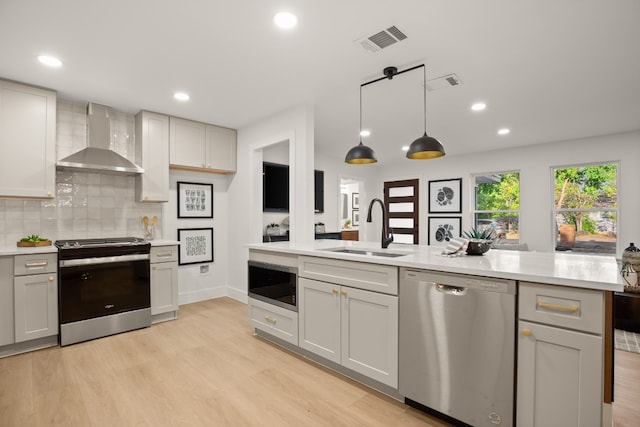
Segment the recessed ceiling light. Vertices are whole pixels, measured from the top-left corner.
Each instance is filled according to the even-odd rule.
[[[403,146],[402,149],[402,151],[407,151],[409,150],[409,146]]]
[[[38,56],[38,61],[42,64],[48,66],[48,67],[57,68],[61,67],[63,64],[61,60],[55,57],[48,55],[42,55]]]
[[[472,105],[471,108],[474,111],[481,111],[485,109],[487,105],[485,103],[481,102],[477,102]]]
[[[369,135],[371,134],[369,130],[363,129],[362,131],[361,129],[360,136],[365,137],[371,136]]]
[[[292,13],[288,12],[280,12],[273,16],[273,21],[276,26],[282,29],[291,29],[296,27],[298,20],[297,16]]]
[[[189,100],[190,98],[189,94],[188,94],[184,92],[176,92],[175,94],[174,92],[174,97],[176,100],[184,102]]]
[[[500,135],[506,135],[510,133],[510,129],[506,128],[501,128],[503,129],[499,129],[497,133]]]

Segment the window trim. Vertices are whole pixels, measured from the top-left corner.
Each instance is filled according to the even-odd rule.
[[[522,194],[520,193],[519,208],[518,210],[507,209],[501,210],[477,210],[476,178],[479,176],[511,174],[519,174],[520,190],[522,190],[522,172],[518,169],[512,169],[510,170],[483,172],[470,174],[470,184],[471,188],[469,192],[471,197],[470,210],[470,223],[472,227],[477,227],[476,218],[478,214],[489,213],[517,213],[519,236],[523,235],[522,234],[521,209]],[[521,244],[520,236],[517,243],[504,243],[507,244]]]
[[[615,212],[617,217],[616,224],[616,230],[620,230],[620,206],[618,200],[615,208],[586,208],[582,209],[574,208],[555,208],[555,170],[559,169],[609,165],[616,164],[616,191],[619,196],[620,184],[620,176],[621,160],[607,160],[609,161],[584,162],[569,164],[555,165],[551,165],[549,169],[549,174],[550,202],[551,206],[550,213],[550,233],[551,237],[550,242],[550,246],[551,253],[563,253],[556,249],[557,245],[556,214],[562,212]],[[590,256],[588,255],[598,256],[609,255],[605,253],[591,252],[579,252],[579,255]],[[620,246],[620,239],[616,233],[616,242],[615,253],[618,253]]]

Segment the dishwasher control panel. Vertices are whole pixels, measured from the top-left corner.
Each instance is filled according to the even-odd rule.
[[[424,282],[443,285],[452,286],[459,288],[470,288],[502,293],[516,294],[516,283],[514,280],[491,278],[478,277],[472,276],[423,270],[411,269],[406,268],[402,270],[402,279],[412,281]]]

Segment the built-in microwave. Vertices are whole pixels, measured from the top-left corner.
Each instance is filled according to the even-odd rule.
[[[249,260],[248,263],[248,295],[253,298],[291,310],[297,311],[297,268],[254,261]]]

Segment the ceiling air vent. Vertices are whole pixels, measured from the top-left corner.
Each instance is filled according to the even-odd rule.
[[[355,42],[359,44],[366,50],[370,52],[377,52],[387,47],[407,38],[405,34],[395,26],[391,26],[385,30],[380,31],[370,36],[362,38]]]
[[[427,81],[426,85],[428,91],[433,91],[444,88],[449,87],[456,86],[462,84],[462,82],[456,74],[447,75],[432,79]]]

